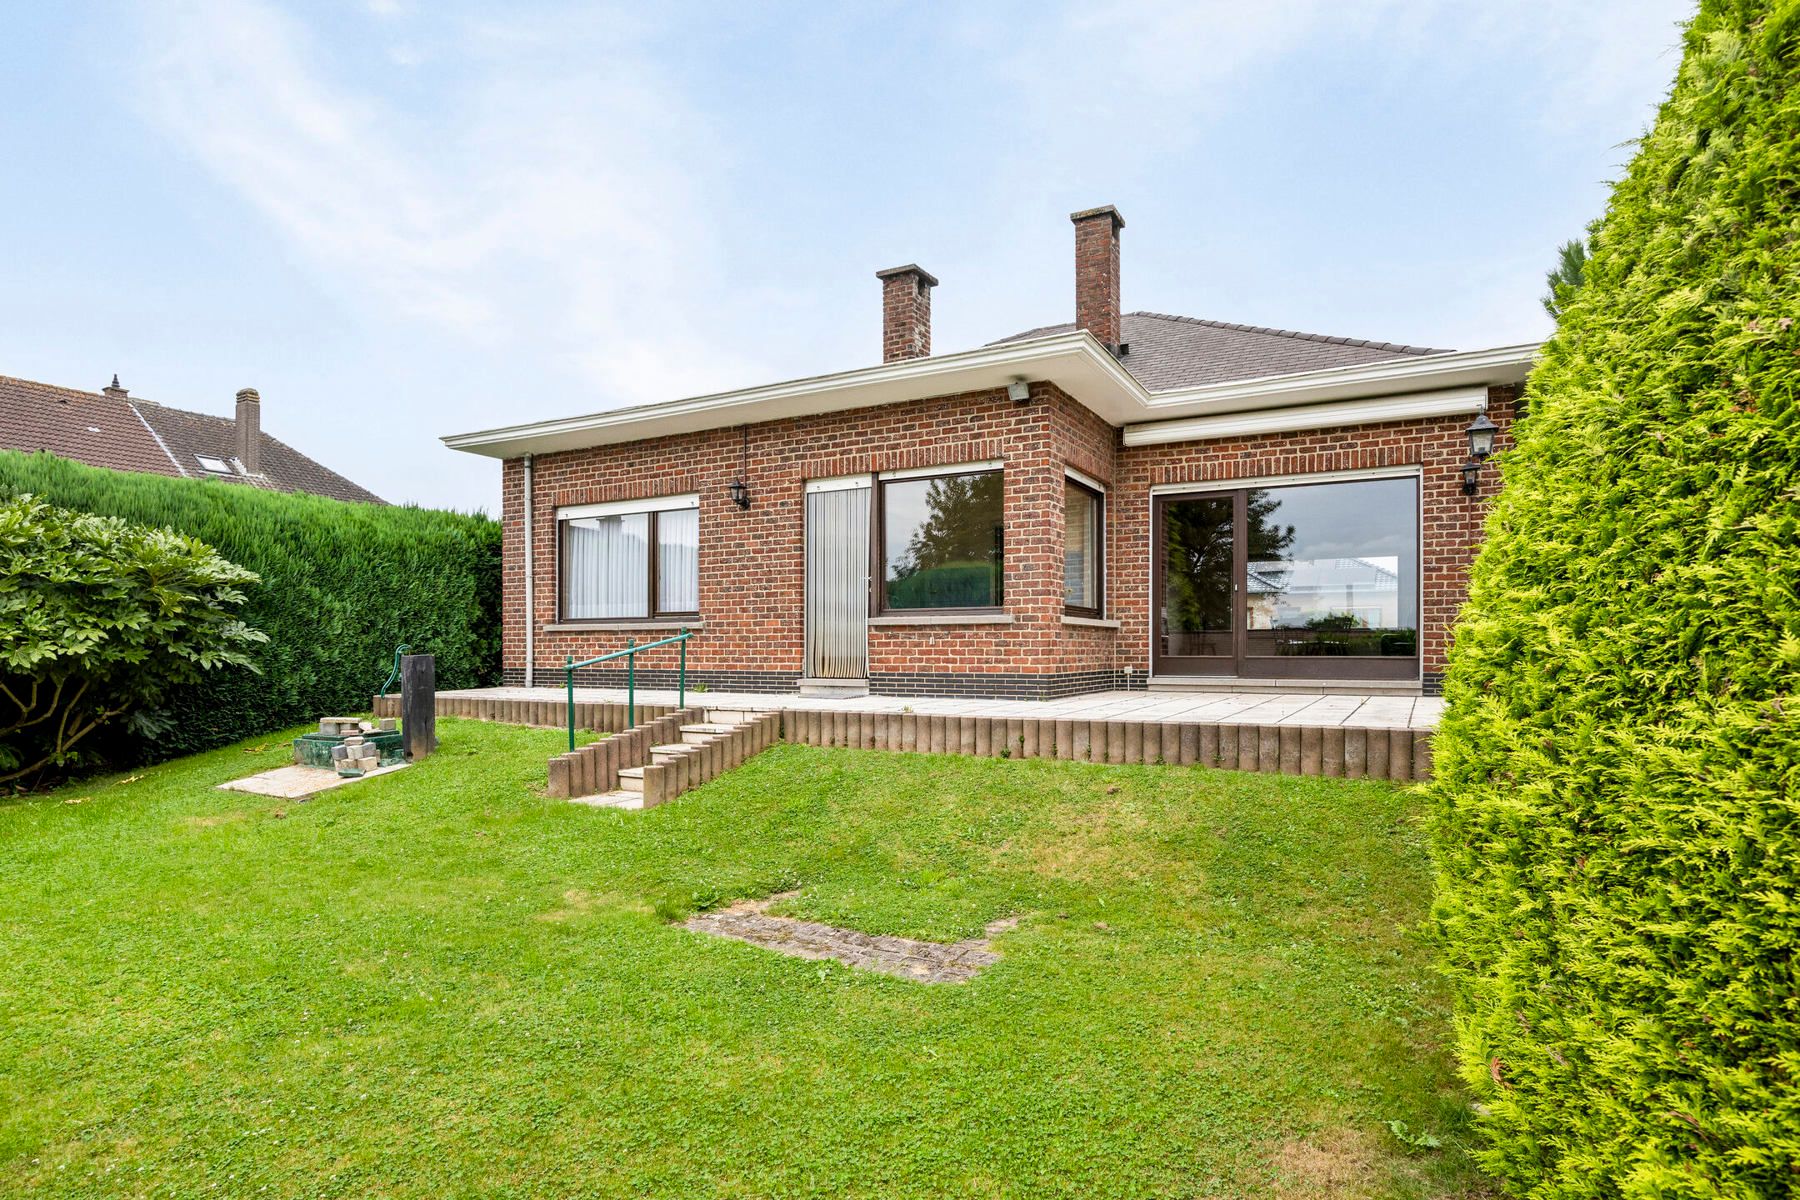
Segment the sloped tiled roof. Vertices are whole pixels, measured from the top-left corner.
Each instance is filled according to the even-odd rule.
[[[237,456],[235,419],[191,412],[133,398],[112,396],[0,376],[0,449],[48,452],[93,466],[171,476],[213,477],[282,492],[303,492],[354,502],[385,504],[380,497],[264,432],[260,436],[260,475],[210,474],[195,456],[204,455],[229,461]]]
[[[359,485],[329,469],[268,434],[260,434],[260,477],[234,477],[272,490],[305,492],[348,501],[380,504],[386,501]],[[236,420],[145,403],[137,409],[184,469],[193,474],[203,473],[196,456],[203,455],[229,460],[237,456]]]
[[[1119,361],[1149,392],[1165,391],[1208,384],[1379,362],[1401,357],[1447,353],[1442,350],[1138,311],[1123,314],[1123,336],[1129,352]],[[1073,322],[1040,327],[997,340],[995,345],[1074,330]]]
[[[180,474],[131,404],[113,397],[0,376],[0,449],[34,451],[43,450],[62,457],[100,467],[173,476]]]

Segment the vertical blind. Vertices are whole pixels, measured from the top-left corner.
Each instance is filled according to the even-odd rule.
[[[1098,501],[1090,492],[1071,483],[1065,483],[1065,603],[1068,607],[1099,609],[1096,547],[1098,540]]]

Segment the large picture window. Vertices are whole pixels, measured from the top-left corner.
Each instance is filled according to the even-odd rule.
[[[1420,544],[1417,476],[1286,483],[1156,498],[1153,535],[1161,549],[1153,566],[1159,627],[1152,649],[1156,673],[1330,679],[1415,679],[1419,666],[1419,590]]]
[[[683,496],[629,504],[591,505],[558,511],[560,615],[564,621],[622,621],[698,615],[699,605],[698,558],[698,497]]]
[[[1064,565],[1065,609],[1073,616],[1101,617],[1103,576],[1103,499],[1100,492],[1068,477],[1064,490]]]
[[[912,478],[882,479],[879,484],[882,577],[881,608],[885,611],[998,609],[1003,605],[1004,526],[1002,473],[997,468]]]

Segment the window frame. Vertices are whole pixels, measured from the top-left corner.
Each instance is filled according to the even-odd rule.
[[[1000,462],[980,462],[966,464],[878,473],[874,476],[871,503],[871,616],[876,618],[897,615],[940,616],[949,617],[1005,613],[1006,540],[1004,536],[1004,524],[1006,485],[1004,464]],[[993,474],[1001,476],[1002,526],[1001,557],[1002,603],[997,605],[942,608],[890,607],[887,598],[886,575],[887,569],[886,484],[977,474]]]
[[[556,618],[558,624],[591,626],[600,628],[638,625],[650,622],[700,617],[700,610],[662,610],[658,609],[659,581],[660,515],[667,511],[691,511],[696,512],[696,584],[699,576],[699,506],[697,493],[682,496],[646,498],[641,500],[595,505],[576,505],[556,509],[553,515],[555,528]],[[567,591],[568,573],[565,569],[565,525],[572,521],[599,516],[625,516],[642,515],[646,517],[647,590],[643,615],[619,617],[577,617],[569,615]]]
[[[1063,608],[1064,615],[1097,620],[1104,619],[1106,594],[1106,554],[1105,550],[1107,506],[1105,489],[1095,482],[1070,470],[1064,470],[1065,491],[1063,516],[1064,538],[1065,594]],[[1070,486],[1088,494],[1094,502],[1094,584],[1096,604],[1092,606],[1077,606],[1068,604],[1066,593],[1067,534],[1068,522],[1066,490]]]

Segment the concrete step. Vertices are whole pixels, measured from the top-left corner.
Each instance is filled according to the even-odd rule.
[[[798,692],[802,697],[817,698],[859,698],[869,695],[869,684],[867,679],[852,680],[803,678],[799,681]]]
[[[643,798],[640,792],[621,790],[587,796],[571,798],[571,803],[598,808],[602,807],[629,810],[641,810],[643,806]]]
[[[695,745],[684,742],[652,746],[652,762],[659,764],[669,763],[685,757],[696,749]]]
[[[630,768],[622,768],[619,772],[619,781],[622,789],[630,792],[642,794],[644,787],[644,767],[632,767]]]
[[[688,733],[714,735],[724,735],[735,731],[741,726],[720,722],[705,722],[680,726],[684,735]]]

